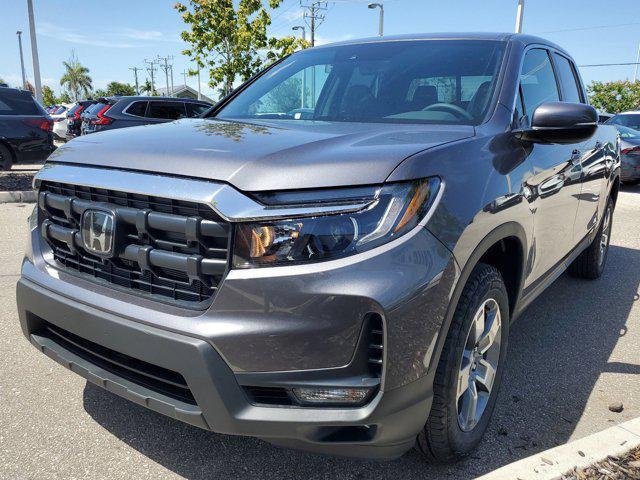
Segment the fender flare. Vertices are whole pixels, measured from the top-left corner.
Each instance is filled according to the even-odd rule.
[[[476,247],[461,268],[460,273],[453,291],[442,326],[439,332],[438,337],[428,370],[428,374],[434,374],[438,366],[447,335],[462,292],[473,270],[485,253],[494,245],[500,241],[510,237],[514,237],[518,239],[522,247],[522,256],[521,273],[517,290],[517,294],[513,304],[510,314],[518,310],[517,305],[520,299],[523,288],[526,267],[528,246],[526,234],[524,228],[518,222],[508,222],[497,227],[485,236]],[[510,318],[511,323],[515,318]]]

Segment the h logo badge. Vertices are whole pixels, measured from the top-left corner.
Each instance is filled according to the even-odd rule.
[[[104,257],[112,256],[114,248],[115,226],[115,219],[113,214],[109,212],[100,210],[87,210],[82,214],[81,225],[81,236],[85,249],[91,253]]]

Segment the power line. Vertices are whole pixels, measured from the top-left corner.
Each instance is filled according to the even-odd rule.
[[[591,64],[579,65],[577,66],[581,68],[588,67],[594,67],[615,66],[624,66],[639,65],[640,63],[640,62],[625,62],[621,63],[611,63],[595,64]]]
[[[555,30],[551,31],[545,31],[539,32],[540,34],[557,33],[576,31],[580,31],[596,29],[611,28],[616,28],[630,26],[640,25],[640,22],[632,22],[634,23],[629,23],[613,25],[605,25],[585,27],[580,27],[568,29]]]

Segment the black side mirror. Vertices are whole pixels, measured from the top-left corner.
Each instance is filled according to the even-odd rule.
[[[586,104],[561,102],[550,102],[542,104],[535,109],[531,118],[531,128],[517,130],[516,133],[521,140],[539,143],[554,143],[565,144],[578,143],[588,139],[596,132],[598,121],[598,113],[594,108]]]

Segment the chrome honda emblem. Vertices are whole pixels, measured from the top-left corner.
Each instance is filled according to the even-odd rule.
[[[100,256],[107,257],[113,255],[115,230],[115,219],[113,214],[109,212],[100,210],[87,210],[82,214],[81,225],[81,235],[84,246],[87,251]]]

